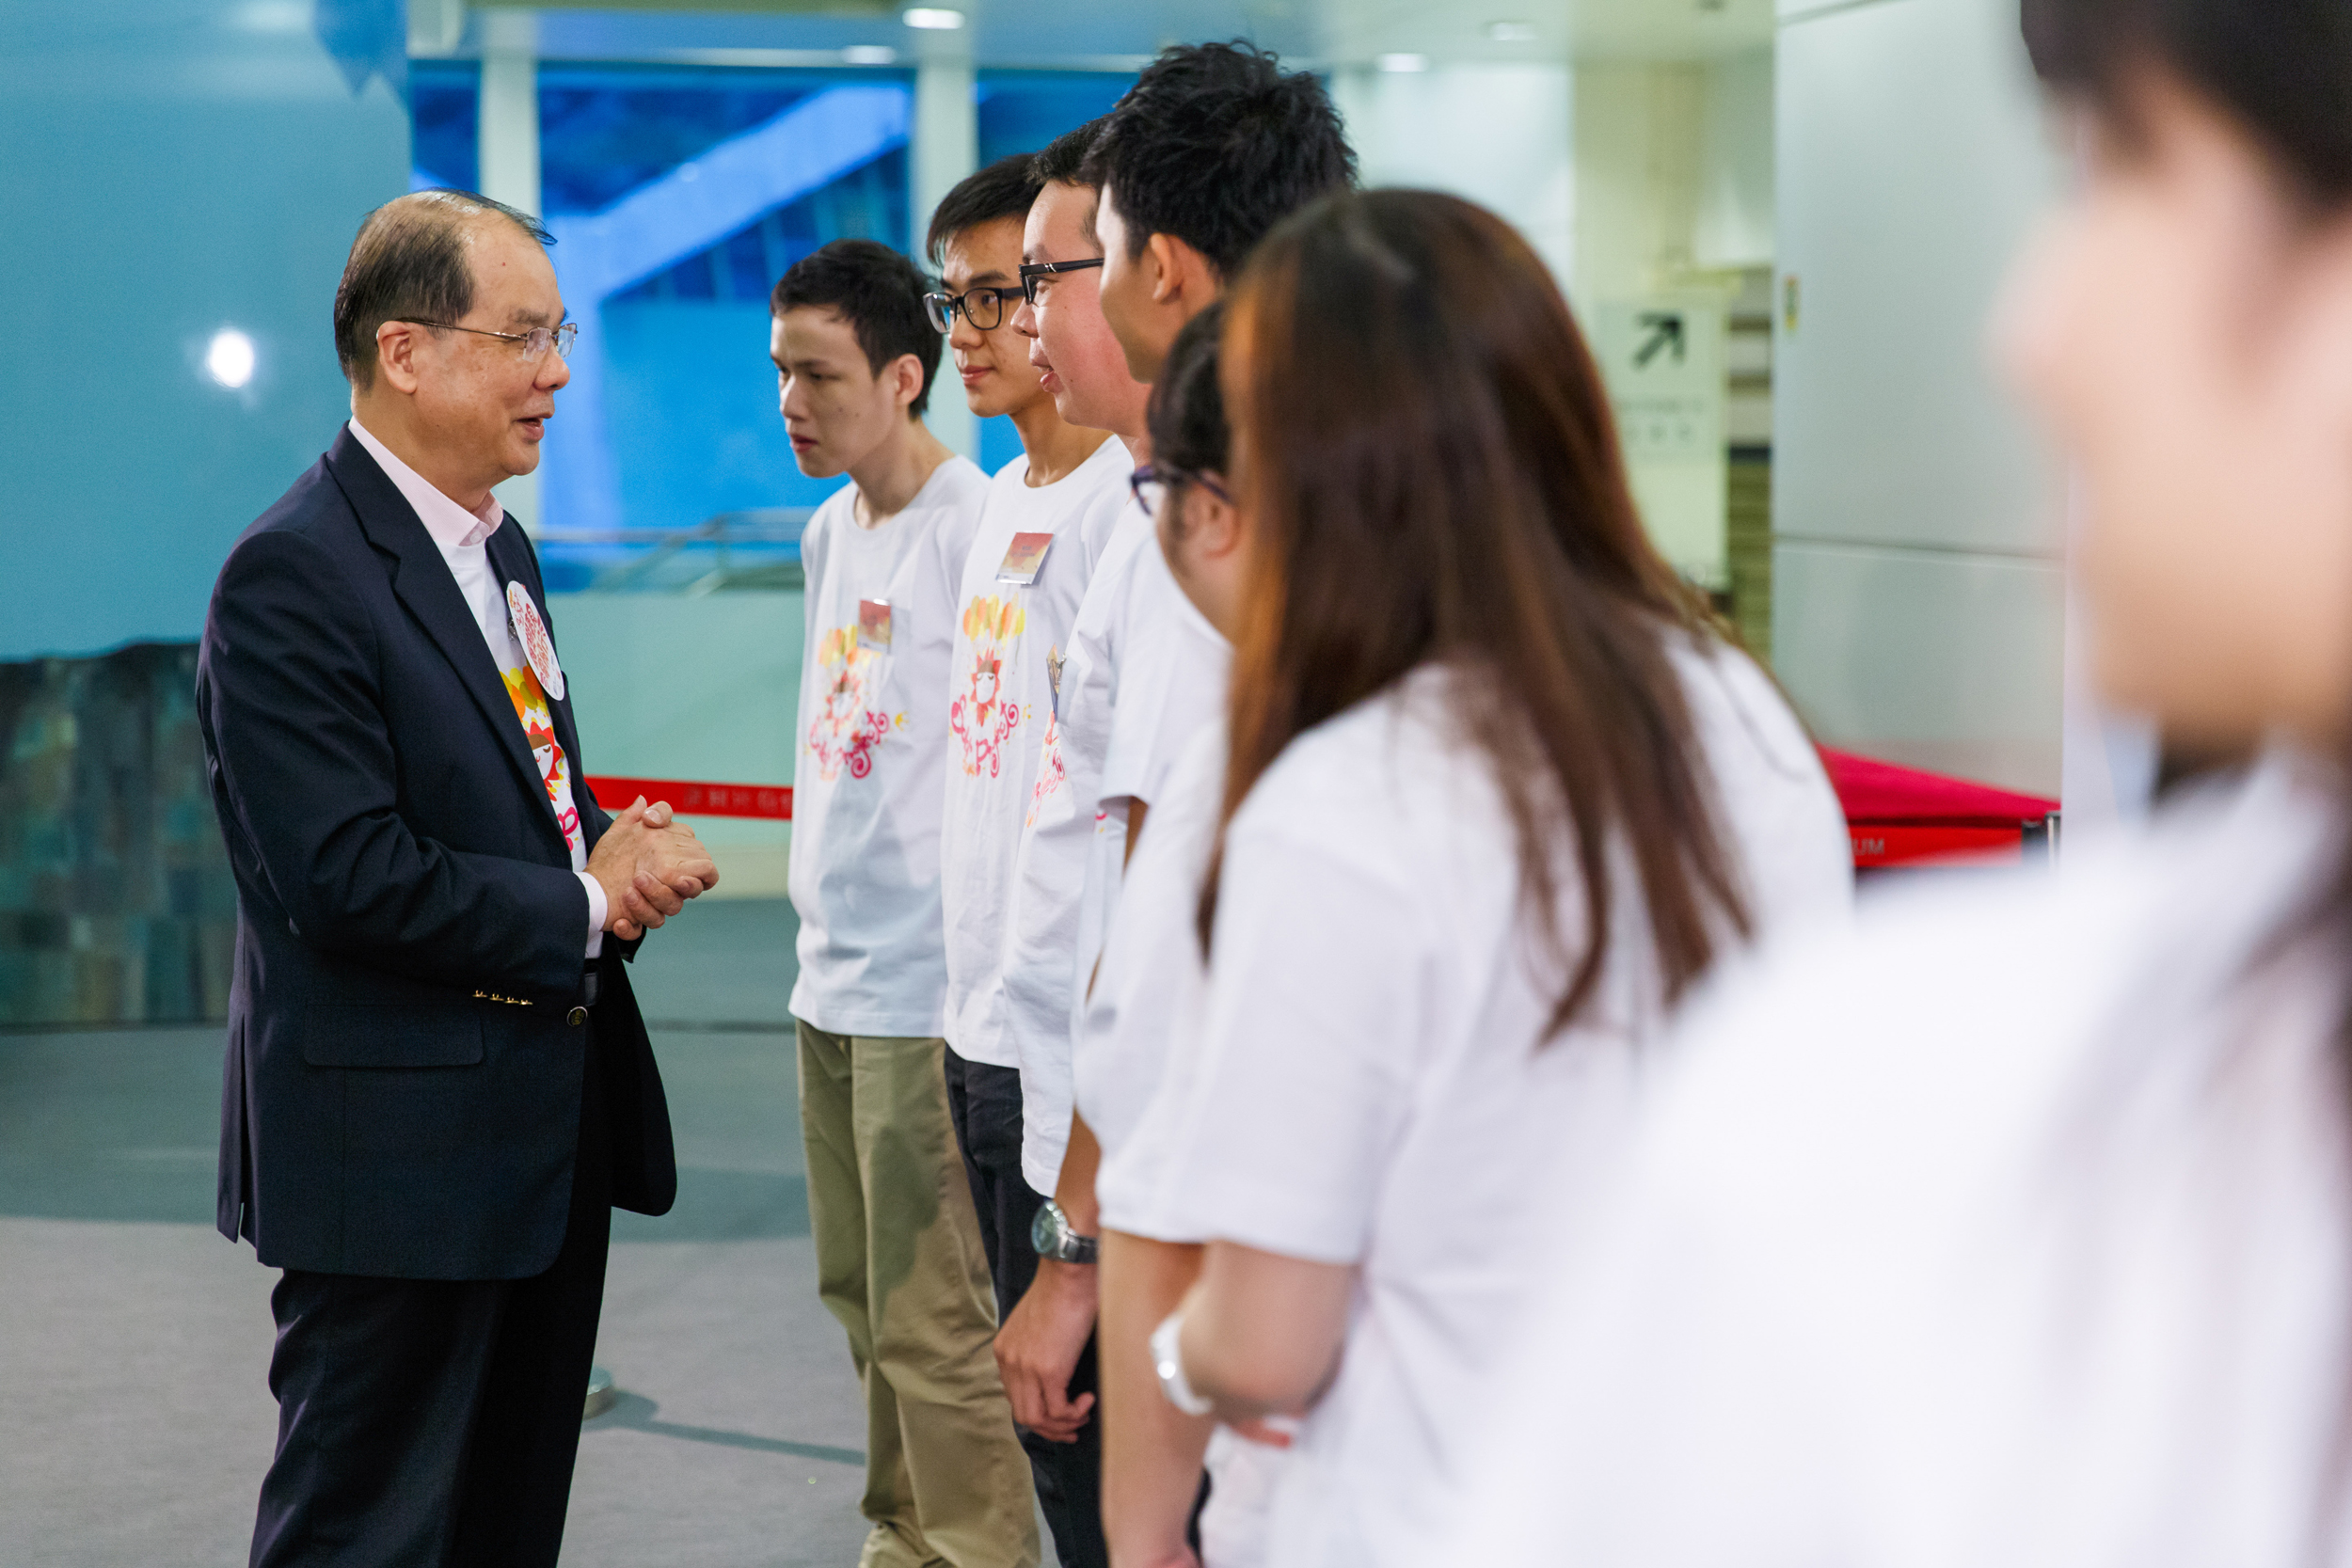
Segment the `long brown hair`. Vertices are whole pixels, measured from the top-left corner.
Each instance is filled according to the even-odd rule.
[[[1435,192],[1338,194],[1296,214],[1263,242],[1230,298],[1224,360],[1239,499],[1251,526],[1251,569],[1235,651],[1224,819],[1200,905],[1200,939],[1209,943],[1228,825],[1251,788],[1295,736],[1435,660],[1467,671],[1464,737],[1488,754],[1516,832],[1526,911],[1567,977],[1550,1022],[1556,1035],[1591,999],[1606,958],[1614,888],[1608,870],[1613,852],[1630,856],[1671,999],[1707,968],[1724,927],[1744,937],[1749,922],[1667,640],[1713,638],[1705,610],[1651,546],[1637,518],[1599,372],[1543,262],[1506,223],[1476,205]],[[1557,909],[1564,840],[1572,845],[1585,914],[1581,952],[1571,952]]]

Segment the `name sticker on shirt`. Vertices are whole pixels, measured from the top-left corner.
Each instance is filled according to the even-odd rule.
[[[892,642],[892,612],[889,601],[879,599],[860,599],[858,606],[858,637],[861,644],[877,649],[887,649]]]
[[[1055,537],[1051,532],[1022,532],[1013,536],[995,578],[998,582],[1026,586],[1034,583]]]
[[[535,676],[549,701],[563,701],[565,689],[564,681],[547,626],[526,590],[519,581],[510,581],[506,593],[512,628]]]

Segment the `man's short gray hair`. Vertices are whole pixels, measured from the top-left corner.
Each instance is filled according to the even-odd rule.
[[[473,279],[464,252],[468,229],[490,214],[501,216],[544,245],[553,238],[538,218],[474,192],[453,189],[434,189],[403,196],[369,213],[356,238],[335,298],[334,320],[337,353],[347,382],[363,392],[372,386],[376,364],[376,331],[384,322],[410,317],[447,323],[460,320],[473,306]]]

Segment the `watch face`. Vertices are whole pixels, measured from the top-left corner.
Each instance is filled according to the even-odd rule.
[[[1033,1248],[1041,1257],[1059,1259],[1066,1232],[1061,1214],[1057,1204],[1049,1200],[1037,1212],[1032,1225],[1031,1238]]]

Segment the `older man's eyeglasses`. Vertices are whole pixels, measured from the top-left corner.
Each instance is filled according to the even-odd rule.
[[[437,329],[453,330],[491,337],[521,344],[526,359],[535,362],[543,358],[551,346],[560,358],[568,358],[579,331],[578,323],[565,322],[553,328],[536,327],[518,333],[474,328],[417,318],[391,318],[408,325],[419,325]]]
[[[952,332],[956,314],[961,313],[974,328],[983,332],[992,331],[1002,325],[1007,301],[1019,292],[991,287],[976,287],[960,295],[941,292],[928,293],[922,297],[927,316],[932,327],[944,334]]]

